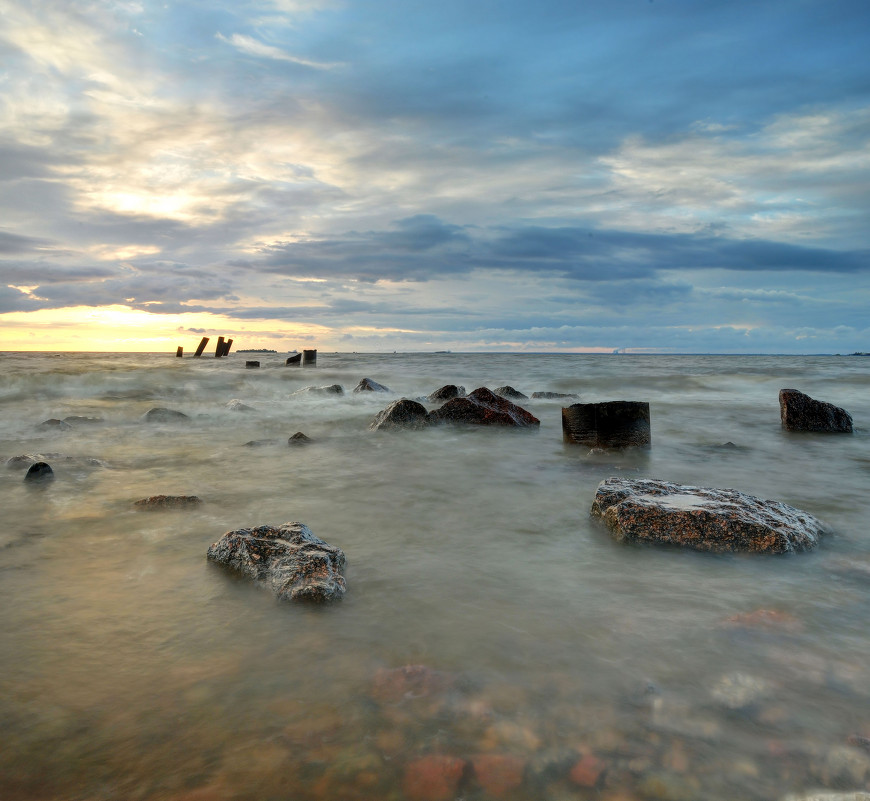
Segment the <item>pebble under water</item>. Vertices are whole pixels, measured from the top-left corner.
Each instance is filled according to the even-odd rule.
[[[0,353],[0,478],[4,515],[0,544],[0,795],[4,801],[148,801],[481,800],[708,801],[806,799],[822,794],[851,801],[870,789],[870,360],[861,357],[412,354],[320,354],[314,368],[284,367],[285,354],[258,354],[260,369],[245,369],[245,354],[195,359],[167,354]],[[733,489],[789,503],[825,521],[834,532],[812,551],[781,556],[703,553],[615,542],[589,511],[599,481],[622,475]],[[578,394],[581,401],[637,400],[651,403],[652,448],[604,454],[562,443],[560,399],[519,400],[542,423],[535,429],[437,427],[418,431],[369,431],[374,416],[395,398],[422,398],[445,384]],[[206,560],[207,548],[229,530],[298,520],[347,555],[347,595],[327,606],[278,602],[269,591]],[[778,390],[787,386],[843,407],[854,417],[853,435],[789,434],[780,427]],[[135,504],[158,495],[196,496],[202,503]],[[183,412],[188,419],[142,420],[157,407]],[[35,461],[52,467],[45,479],[24,481]],[[391,392],[351,392],[364,376]],[[337,383],[344,395],[298,391]],[[287,444],[301,430],[312,442]]]

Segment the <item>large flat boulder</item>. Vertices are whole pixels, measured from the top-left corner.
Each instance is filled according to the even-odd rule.
[[[298,522],[289,522],[278,527],[266,525],[226,532],[220,540],[209,547],[207,554],[209,560],[223,564],[267,586],[282,600],[307,601],[319,602],[340,599],[347,589],[343,573],[346,563],[345,552],[316,537],[306,525]]]
[[[789,431],[848,433],[853,432],[853,423],[851,415],[843,409],[827,402],[816,400],[798,390],[785,388],[780,390],[779,398],[782,427]]]
[[[487,388],[481,387],[464,397],[453,398],[438,409],[429,413],[427,417],[430,423],[444,423],[481,425],[524,426],[540,425],[540,420],[526,410],[506,399],[497,395]]]
[[[718,552],[735,551],[783,553],[813,548],[828,530],[822,522],[805,512],[777,501],[761,499],[732,489],[704,488],[651,479],[630,479],[612,476],[599,484],[591,510],[592,515],[601,518],[617,541],[639,541],[675,545],[697,550]]]

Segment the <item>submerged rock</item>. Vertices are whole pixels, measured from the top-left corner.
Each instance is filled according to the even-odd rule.
[[[262,440],[252,440],[244,443],[243,447],[264,447],[276,445],[280,442],[276,439],[264,439]]]
[[[383,668],[378,670],[373,677],[370,693],[372,698],[380,703],[395,703],[408,698],[424,698],[438,694],[448,687],[450,682],[447,676],[425,665],[418,664],[392,668]]]
[[[45,431],[50,430],[71,430],[72,426],[68,423],[59,419],[52,418],[44,421],[36,426],[37,430]]]
[[[489,798],[502,798],[522,784],[527,764],[527,760],[512,754],[497,753],[493,754],[480,754],[472,757],[471,762],[475,779]]]
[[[269,586],[280,600],[307,600],[320,602],[340,599],[347,589],[343,572],[346,562],[345,553],[339,548],[332,546],[315,536],[307,526],[298,522],[289,522],[277,527],[267,525],[227,532],[220,540],[209,547],[207,554],[209,560],[224,564],[245,575]]]
[[[362,378],[353,391],[355,393],[370,391],[377,392],[387,392],[391,391],[387,387],[376,382],[368,378]]]
[[[674,545],[708,551],[739,551],[781,553],[811,549],[829,529],[818,519],[800,510],[777,501],[760,499],[732,489],[703,488],[651,479],[629,479],[613,477],[600,483],[590,512],[603,520],[617,541],[633,540]]]
[[[734,672],[720,677],[710,691],[711,696],[718,704],[727,709],[734,710],[744,710],[755,705],[770,693],[770,685],[765,679],[741,672]]]
[[[537,391],[532,393],[531,398],[534,399],[558,399],[577,398],[580,396],[575,393],[565,393],[549,391]]]
[[[604,448],[649,447],[651,441],[649,404],[645,402],[627,401],[611,401],[598,403],[576,404],[562,408],[562,425],[564,442],[584,445],[592,448]]]
[[[464,397],[466,393],[464,386],[450,385],[445,385],[429,395],[427,400],[434,403],[447,401],[459,397]]]
[[[843,409],[827,402],[816,400],[795,389],[781,389],[779,393],[780,410],[782,427],[789,431],[852,433],[853,427],[851,415]]]
[[[25,476],[24,480],[29,482],[46,480],[51,479],[54,477],[52,468],[46,462],[36,462],[30,466]]]
[[[86,425],[99,424],[104,422],[104,419],[100,417],[82,416],[72,415],[74,416],[68,416],[63,419],[64,422],[72,426],[81,425]]]
[[[28,467],[38,462],[45,462],[49,460],[87,468],[108,467],[107,463],[99,459],[92,457],[82,457],[67,455],[55,452],[50,453],[28,454],[24,454],[8,458],[5,463],[8,468],[19,468]]]
[[[143,421],[151,423],[166,423],[181,422],[189,420],[189,416],[179,411],[161,407],[156,407],[151,409],[143,415]]]
[[[427,412],[423,405],[415,401],[403,398],[394,402],[379,413],[369,427],[372,430],[401,429],[412,429],[421,428],[427,425]]]
[[[255,411],[254,408],[244,403],[239,399],[232,399],[226,404],[226,408],[231,411],[240,412],[246,412]]]
[[[305,387],[291,394],[296,395],[311,394],[320,395],[344,395],[344,390],[342,386],[338,384],[332,384],[334,385],[322,386],[311,386]]]
[[[302,432],[299,431],[288,438],[288,445],[293,446],[306,445],[314,441]]]
[[[515,399],[519,400],[528,399],[528,396],[512,387],[512,386],[507,385],[505,386],[499,387],[493,390],[496,395],[510,399]]]
[[[820,791],[813,791],[807,794],[793,794],[783,797],[782,801],[870,801],[870,792],[861,791],[845,792],[831,792],[822,790]]]
[[[540,421],[528,411],[506,399],[497,395],[487,388],[481,386],[465,397],[458,397],[448,401],[442,407],[429,413],[426,417],[430,423],[452,423],[480,425],[524,426],[539,425]]]
[[[457,757],[445,755],[429,755],[414,760],[406,766],[402,784],[404,796],[410,801],[451,801],[455,798],[458,786],[466,767],[465,761]]]
[[[202,502],[200,498],[196,496],[155,495],[134,502],[134,507],[141,509],[147,509],[151,510],[156,509],[185,508],[200,505]]]

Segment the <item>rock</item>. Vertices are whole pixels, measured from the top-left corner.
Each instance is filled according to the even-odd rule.
[[[179,411],[160,407],[156,407],[151,409],[143,415],[143,421],[151,423],[174,423],[186,421],[190,419],[187,415]]]
[[[260,366],[260,361],[254,360],[247,360],[245,363],[245,369],[258,369]]]
[[[760,499],[735,490],[703,488],[651,479],[630,479],[611,477],[599,485],[591,511],[593,515],[601,518],[617,541],[633,540],[682,546],[698,550],[722,552],[731,551],[782,553],[813,548],[828,530],[824,524],[809,514],[780,502]]]
[[[5,463],[8,468],[19,468],[28,467],[38,462],[44,462],[48,460],[89,468],[100,467],[108,467],[107,463],[99,459],[91,457],[80,457],[67,455],[60,453],[53,452],[42,454],[27,454],[11,457]]]
[[[404,398],[396,401],[380,412],[369,426],[369,430],[402,429],[417,429],[428,425],[426,409],[423,405],[415,401]]]
[[[302,432],[298,431],[293,435],[288,438],[288,446],[298,446],[310,444],[313,440]]]
[[[539,425],[540,421],[529,412],[506,399],[496,395],[489,389],[483,387],[475,390],[465,397],[458,397],[448,401],[440,408],[429,413],[426,417],[430,423],[454,423],[481,425],[525,426]]]
[[[185,496],[155,495],[134,502],[134,507],[141,509],[163,509],[186,508],[200,505],[202,503],[201,499],[196,496]]]
[[[341,549],[328,544],[314,535],[307,526],[298,522],[288,522],[278,527],[266,525],[227,532],[220,540],[208,548],[208,559],[228,566],[249,577],[268,585],[279,599],[323,601],[340,599],[347,589],[343,572],[346,562],[345,554]]]
[[[450,801],[454,798],[465,769],[465,761],[459,758],[445,755],[430,755],[412,761],[406,767],[402,784],[403,792],[408,801]]]
[[[104,422],[104,419],[100,417],[80,416],[67,416],[62,421],[72,426],[81,425],[99,424]]]
[[[352,392],[356,393],[368,391],[379,392],[387,392],[391,391],[387,387],[376,382],[368,378],[363,378]]]
[[[332,384],[334,385],[322,386],[308,386],[294,392],[293,395],[307,394],[330,395],[328,394],[339,395],[344,395],[344,390],[342,386],[338,384]]]
[[[445,385],[428,396],[427,400],[434,403],[437,402],[443,402],[458,397],[464,397],[466,394],[465,387],[454,385]]]
[[[59,419],[52,418],[44,421],[36,426],[37,430],[45,431],[50,430],[71,430],[72,426],[68,423]]]
[[[741,672],[735,672],[721,677],[711,689],[711,696],[717,703],[727,709],[734,710],[745,710],[755,705],[770,693],[770,685],[766,680]]]
[[[546,391],[537,391],[532,393],[531,398],[534,399],[556,399],[577,398],[580,396],[575,393],[565,393]]]
[[[735,614],[724,621],[725,625],[738,628],[776,630],[798,632],[803,630],[803,624],[798,618],[784,611],[768,609],[757,609],[750,612]]]
[[[592,788],[597,784],[604,770],[605,766],[601,760],[593,755],[587,754],[582,757],[571,769],[569,773],[570,780],[575,784],[582,787]]]
[[[401,701],[407,698],[418,698],[429,697],[437,694],[444,690],[449,684],[447,677],[427,666],[419,665],[408,665],[397,668],[383,668],[377,671],[372,682],[370,693],[373,699],[381,703],[393,703]]]
[[[562,408],[562,420],[563,438],[565,442],[584,445],[593,448],[649,447],[651,441],[649,404],[645,402],[625,401],[609,401],[609,402],[577,404]]]
[[[25,476],[24,480],[29,482],[40,481],[51,479],[54,477],[53,471],[50,465],[44,462],[36,462],[30,466]]]
[[[782,427],[789,431],[799,431],[849,433],[853,432],[852,417],[845,410],[830,403],[816,400],[795,389],[781,389],[779,393],[780,410]]]
[[[870,753],[870,737],[866,737],[858,734],[851,734],[847,739],[848,745],[862,749],[868,753]]]
[[[526,760],[512,754],[481,754],[471,758],[475,777],[478,783],[488,796],[495,798],[501,798],[522,784],[526,765]]]
[[[279,444],[279,440],[275,439],[265,439],[263,440],[254,440],[244,443],[244,447],[263,447],[275,445]]]
[[[255,411],[254,408],[244,403],[238,399],[231,399],[226,405],[226,409],[237,412],[246,412]]]
[[[508,385],[494,389],[494,393],[502,397],[519,400],[528,399],[528,396]]]
[[[830,749],[826,755],[819,776],[826,785],[838,787],[861,785],[870,777],[870,756],[858,748],[842,745],[838,745]]]

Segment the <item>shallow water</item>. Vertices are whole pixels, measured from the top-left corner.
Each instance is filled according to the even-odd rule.
[[[244,370],[245,354],[199,360],[162,355],[0,354],[0,458],[43,454],[56,479],[37,486],[23,483],[24,465],[0,467],[5,526],[0,536],[0,799],[402,799],[415,795],[407,777],[431,754],[472,760],[483,753],[515,757],[522,771],[518,787],[485,786],[470,766],[449,798],[773,799],[816,788],[861,789],[870,781],[870,755],[858,737],[870,737],[870,500],[870,359],[850,357],[319,354],[317,368],[285,368],[282,355],[259,355],[261,370]],[[837,532],[813,552],[780,557],[703,554],[615,543],[588,513],[598,482],[620,473],[739,490],[789,503],[825,520]],[[446,383],[579,393],[582,400],[649,400],[653,442],[650,452],[602,455],[562,444],[559,400],[522,401],[541,421],[540,431],[441,428],[394,434],[368,431],[369,421],[394,398],[424,396]],[[205,561],[206,548],[229,529],[298,520],[347,554],[348,593],[342,602],[320,608],[279,604],[266,592]],[[780,429],[777,392],[790,386],[848,409],[857,424],[852,435],[790,435]],[[204,502],[198,508],[149,512],[133,509],[134,500],[157,494],[197,494]],[[192,418],[185,424],[145,424],[141,415],[157,405],[180,410]],[[65,431],[36,429],[40,421],[74,415],[103,418]],[[404,687],[392,668],[424,664],[429,685]],[[570,770],[583,755],[594,762],[594,787],[576,783]],[[292,394],[305,386],[344,386],[342,397]],[[390,387],[392,394],[350,392],[363,376]],[[316,441],[299,449],[285,443],[298,430]],[[254,408],[246,413],[226,408],[234,398]],[[728,619],[760,610],[774,613],[736,622]],[[395,694],[377,691],[384,681],[397,683]],[[271,439],[275,444],[246,448],[245,442]]]

